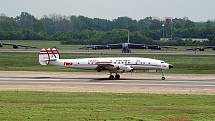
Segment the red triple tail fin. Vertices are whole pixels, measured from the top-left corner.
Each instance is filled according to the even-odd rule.
[[[42,49],[39,53],[39,63],[42,65],[47,65],[51,62],[49,61],[55,61],[59,59],[60,59],[60,55],[58,50],[54,48],[52,49],[48,48],[50,49]]]

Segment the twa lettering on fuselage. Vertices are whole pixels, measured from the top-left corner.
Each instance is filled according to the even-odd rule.
[[[132,62],[129,60],[117,60],[113,63],[116,64],[130,64]]]
[[[97,63],[99,61],[97,60],[90,60],[89,59],[88,64],[92,64],[93,65]]]
[[[64,62],[64,66],[67,67],[69,67],[73,65],[73,63],[71,62]]]

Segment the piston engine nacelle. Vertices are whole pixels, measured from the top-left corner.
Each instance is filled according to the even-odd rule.
[[[108,66],[105,68],[102,66],[100,66],[96,67],[97,72],[100,72],[105,70],[109,70],[123,72],[133,72],[134,69],[131,67],[127,65],[115,65],[113,66]]]
[[[128,65],[114,65],[114,67],[118,70],[120,70],[124,72],[133,72],[134,69],[130,66]]]
[[[100,72],[104,70],[105,70],[105,68],[101,66],[97,66],[99,67],[96,67],[96,71],[99,72]]]

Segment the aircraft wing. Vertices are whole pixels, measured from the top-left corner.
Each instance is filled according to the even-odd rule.
[[[199,50],[200,51],[204,51],[206,49],[201,47],[198,47],[194,48],[190,48],[185,50],[191,50],[195,51]]]
[[[194,48],[190,48],[185,50],[190,50],[194,51],[198,50]]]
[[[134,49],[146,49],[146,45],[144,44],[139,44],[129,43],[128,47],[129,45],[129,48]]]
[[[130,49],[146,49],[146,48],[145,44],[141,44],[127,43],[119,43],[117,44],[108,44],[108,46],[112,49],[121,49],[125,46],[127,45]]]
[[[161,47],[158,45],[147,45],[147,49],[156,50],[161,50]]]
[[[19,47],[15,44],[11,44],[3,43],[2,45],[12,46],[15,50],[16,49]]]
[[[204,47],[204,49],[211,49],[215,50],[215,46],[208,46]]]
[[[112,49],[122,49],[122,43],[118,43],[120,44],[108,44],[109,48]]]
[[[111,71],[115,70],[114,69],[114,64],[113,66],[112,62],[96,62],[97,68],[95,69],[99,72],[106,70]]]
[[[109,46],[107,45],[87,45],[89,46],[85,46],[78,49],[91,49],[95,50],[100,49],[109,49]]]
[[[170,46],[160,46],[161,48],[172,49],[178,49],[176,47]]]
[[[6,45],[10,46],[11,45],[11,46],[15,44],[11,44],[2,43],[2,45]]]
[[[28,49],[29,48],[33,48],[31,49],[36,48],[38,47],[36,47],[23,45],[12,44],[2,43],[2,45],[13,46],[13,48],[17,48],[22,47]]]
[[[131,66],[123,64],[112,64],[112,62],[97,62],[96,64],[99,66],[95,69],[99,72],[100,72],[104,70],[108,70],[110,72],[115,72],[113,73],[120,72],[132,72],[133,70],[133,68]]]
[[[166,46],[152,45],[147,45],[147,49],[157,50],[161,50],[162,48],[169,49],[178,49],[176,47],[170,46]]]
[[[88,46],[84,46],[82,47],[78,49],[90,49],[92,48]]]
[[[203,47],[206,49],[214,48],[215,46],[205,46],[207,47]]]
[[[34,49],[32,48],[38,48],[36,47],[23,45],[17,45],[15,46],[26,48],[26,49],[30,48]]]

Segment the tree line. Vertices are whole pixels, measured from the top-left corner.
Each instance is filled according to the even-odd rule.
[[[201,43],[207,45],[211,45],[215,44],[215,21],[199,22],[194,22],[188,19],[178,18],[173,19],[172,32],[174,40],[166,42],[155,41],[163,37],[164,32],[162,27],[163,21],[156,19],[152,17],[147,17],[143,19],[137,20],[132,19],[128,17],[120,17],[116,19],[111,20],[95,18],[90,18],[82,16],[65,16],[53,14],[48,16],[43,16],[42,18],[38,18],[26,12],[22,12],[19,16],[15,17],[9,17],[3,14],[0,15],[0,40],[55,40],[60,41],[65,44],[100,44],[115,43],[126,42],[127,38],[127,29],[130,33],[131,42],[136,43],[154,44],[181,45],[191,45],[200,44],[200,43],[193,43],[190,41],[183,41],[179,38],[207,38],[211,41],[205,43]]]

